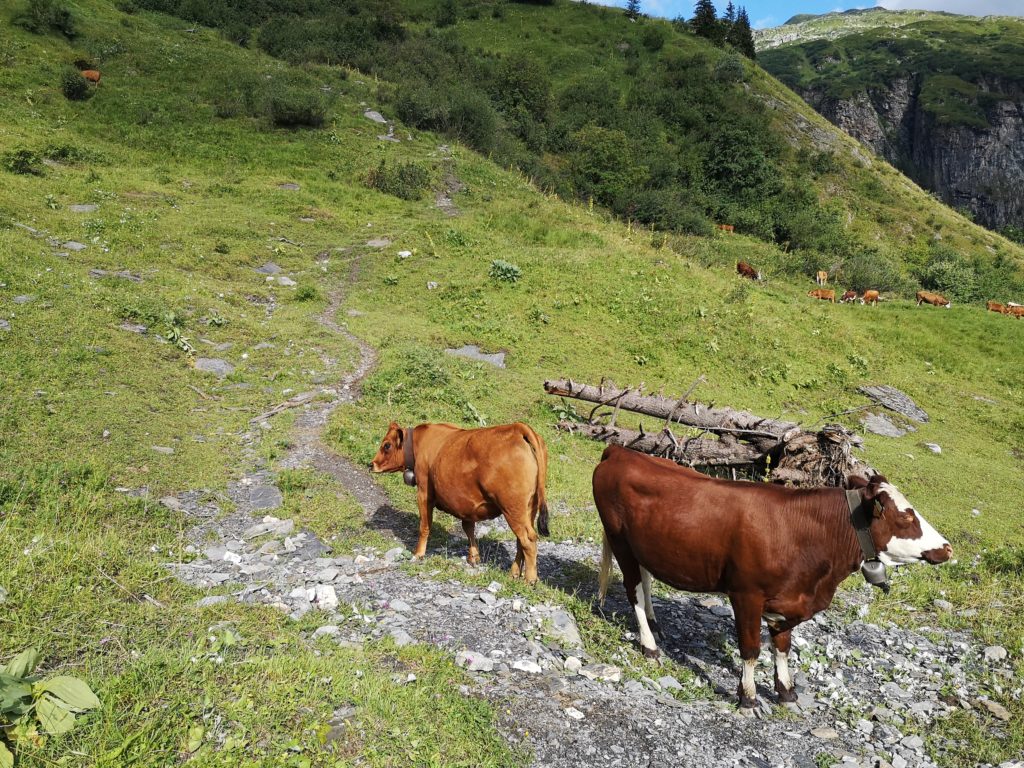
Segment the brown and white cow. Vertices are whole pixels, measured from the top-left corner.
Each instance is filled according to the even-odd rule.
[[[752,280],[762,280],[762,274],[751,265],[743,261],[738,261],[736,265],[737,273],[742,277],[748,278]]]
[[[816,289],[808,292],[808,296],[819,300],[831,301],[829,302],[835,303],[835,291],[831,289]]]
[[[916,293],[917,305],[919,306],[923,303],[927,303],[933,305],[947,308],[951,308],[951,301],[939,294],[927,291],[921,290]]]
[[[877,305],[879,301],[879,291],[875,290],[866,290],[861,300],[861,304],[866,304]]]
[[[822,286],[826,286],[828,279],[828,272],[824,270],[817,270],[815,281],[817,285]]]
[[[545,494],[547,451],[543,439],[528,425],[520,423],[477,429],[463,429],[447,423],[421,424],[412,429],[404,429],[392,422],[369,468],[376,473],[405,471],[405,482],[416,487],[420,522],[418,543],[413,555],[421,559],[425,554],[435,507],[461,520],[469,542],[468,562],[479,564],[479,553],[475,531],[475,523],[503,515],[518,541],[517,554],[511,569],[513,577],[523,576],[529,584],[537,581],[537,534],[548,536],[548,513]]]
[[[1006,310],[1006,314],[1019,319],[1024,318],[1024,306],[1017,305],[1015,306],[1008,306]]]
[[[856,291],[852,290],[846,290],[843,294],[839,301],[841,303],[846,303],[855,301],[858,299],[858,295]]]
[[[864,564],[875,567],[864,571],[881,575],[883,589],[887,587],[882,566],[921,562],[938,564],[951,558],[951,545],[912,508],[903,495],[881,475],[849,478],[850,492],[837,488],[793,489],[771,484],[718,480],[666,460],[610,445],[593,474],[593,493],[604,529],[604,547],[600,575],[600,596],[606,595],[613,553],[622,572],[626,595],[636,614],[644,655],[656,658],[659,654],[652,631],[657,629],[651,600],[651,577],[683,591],[725,593],[731,601],[743,667],[739,693],[741,707],[756,706],[754,671],[760,649],[761,619],[766,619],[775,653],[775,689],[781,702],[793,702],[797,695],[787,666],[793,628],[829,606],[840,582]]]

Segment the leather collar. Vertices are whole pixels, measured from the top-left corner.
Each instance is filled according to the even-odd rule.
[[[413,441],[413,434],[414,428],[405,428],[403,431],[403,443],[404,469],[407,471],[415,471],[415,459]]]
[[[878,553],[870,534],[870,527],[873,517],[873,505],[868,503],[859,489],[845,490],[847,503],[850,513],[850,521],[854,529],[866,561],[878,559]]]

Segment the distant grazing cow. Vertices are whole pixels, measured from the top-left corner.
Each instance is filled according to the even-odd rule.
[[[809,292],[808,296],[816,299],[828,301],[835,303],[835,291],[831,289],[816,289]]]
[[[763,279],[761,273],[749,264],[743,261],[739,261],[736,265],[737,272],[740,276],[759,281]]]
[[[815,281],[819,286],[823,286],[827,284],[828,278],[828,272],[824,270],[818,270],[816,276]]]
[[[734,225],[728,224],[719,224],[715,227],[720,231],[732,234],[734,233]]]
[[[1007,308],[1006,314],[1015,317],[1019,319],[1024,318],[1024,306],[1018,305]]]
[[[857,291],[852,290],[845,291],[840,300],[840,303],[845,303],[855,301],[858,297]]]
[[[951,302],[941,295],[927,291],[922,290],[917,292],[916,297],[918,306],[924,303],[947,308],[951,308]]]
[[[919,515],[900,492],[880,474],[867,480],[853,475],[848,480],[849,492],[839,488],[793,489],[772,484],[714,479],[668,460],[609,445],[593,475],[593,493],[605,533],[600,575],[600,597],[607,593],[612,555],[620,566],[627,598],[635,611],[643,654],[657,659],[659,653],[651,628],[657,631],[652,602],[651,577],[682,591],[725,593],[731,600],[743,669],[738,693],[741,707],[756,707],[754,672],[760,650],[762,616],[766,621],[775,653],[775,689],[781,702],[793,702],[797,698],[788,665],[792,629],[829,606],[840,582],[864,564],[865,575],[885,590],[884,566],[923,562],[938,564],[951,558],[952,546]]]
[[[879,291],[875,290],[867,290],[864,294],[861,300],[862,304],[868,304],[877,305],[879,298]]]
[[[1003,314],[1007,314],[1007,307],[1001,303],[992,300],[988,300],[986,304],[987,310]]]
[[[512,577],[524,576],[530,584],[537,582],[537,534],[548,536],[548,512],[545,495],[547,452],[544,440],[527,425],[522,423],[467,430],[451,424],[421,424],[412,429],[403,429],[392,421],[370,467],[374,473],[405,471],[405,482],[416,487],[420,518],[419,539],[413,557],[422,558],[425,554],[435,507],[460,519],[469,542],[468,563],[479,564],[479,553],[475,532],[475,523],[503,515],[518,541],[517,554],[511,569]]]
[[[98,84],[101,78],[101,73],[97,70],[87,69],[80,72],[85,79]]]

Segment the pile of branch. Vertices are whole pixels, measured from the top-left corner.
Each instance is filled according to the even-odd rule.
[[[819,431],[807,431],[798,424],[726,408],[718,408],[690,401],[689,396],[704,379],[700,378],[681,398],[644,394],[643,387],[621,388],[604,381],[598,386],[577,383],[570,379],[547,381],[543,385],[548,394],[591,402],[595,405],[583,421],[561,420],[557,428],[604,442],[623,446],[655,456],[663,457],[710,474],[768,480],[801,487],[842,486],[849,473],[870,474],[873,470],[851,455],[851,447],[860,445],[860,438],[840,425],[827,425]],[[621,410],[653,417],[661,422],[656,431],[634,430],[617,426],[616,422]]]

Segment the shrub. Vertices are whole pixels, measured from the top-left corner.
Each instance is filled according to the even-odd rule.
[[[27,175],[43,175],[42,161],[41,157],[34,151],[24,148],[19,148],[8,153],[4,156],[3,163],[4,169],[12,173]]]
[[[421,165],[413,162],[402,163],[392,166],[388,166],[386,160],[382,159],[377,167],[367,174],[366,183],[369,187],[405,200],[414,200],[419,199],[429,186],[430,175],[428,170]]]
[[[71,67],[63,68],[61,76],[61,89],[64,95],[68,100],[75,101],[85,101],[92,97],[93,93],[93,89],[90,83],[82,76],[80,72]]]
[[[455,0],[441,0],[437,13],[435,21],[437,28],[443,28],[455,25],[458,19],[458,11]]]
[[[522,270],[516,265],[500,259],[492,260],[489,270],[489,276],[493,279],[504,282],[515,283],[522,277]]]
[[[306,127],[317,128],[323,125],[326,114],[324,103],[318,94],[295,87],[280,86],[272,91],[267,102],[268,115],[275,126],[289,128]]]
[[[494,147],[498,128],[498,118],[488,99],[481,93],[468,89],[460,89],[453,92],[445,123],[445,132],[463,141],[478,151],[486,153]]]
[[[905,283],[896,264],[888,257],[876,251],[866,250],[855,254],[845,260],[842,267],[842,276],[848,288],[861,292],[870,289],[885,291],[897,290],[905,287]]]
[[[52,30],[58,31],[69,38],[73,38],[76,34],[75,20],[69,8],[56,0],[29,0],[25,9],[15,17],[14,23],[31,32],[38,34],[42,34]]]
[[[299,302],[304,302],[318,300],[320,296],[319,292],[315,286],[309,285],[308,284],[298,287],[294,294],[294,299]]]
[[[713,73],[714,78],[720,82],[736,83],[745,80],[746,74],[742,56],[734,52],[729,52],[720,58],[714,68]]]
[[[643,47],[652,52],[659,51],[664,46],[665,40],[665,34],[660,26],[651,25],[644,28],[641,34],[641,43]]]

